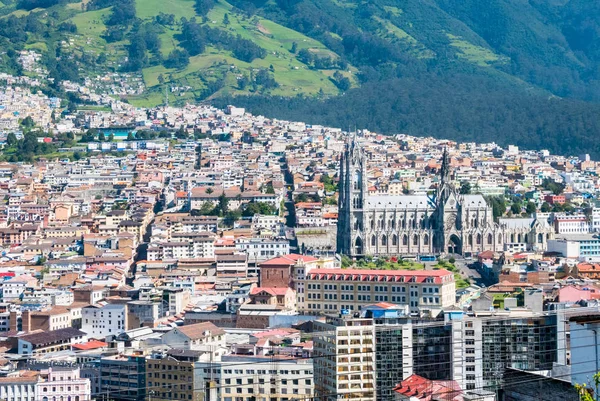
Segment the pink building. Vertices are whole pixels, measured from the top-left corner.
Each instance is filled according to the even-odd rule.
[[[52,367],[41,371],[40,374],[42,380],[36,384],[36,401],[52,401],[56,400],[71,401],[91,401],[91,387],[89,379],[80,377],[80,369],[69,367]]]
[[[576,302],[581,300],[600,299],[600,289],[592,286],[579,286],[571,285],[563,287],[559,290],[559,302]]]

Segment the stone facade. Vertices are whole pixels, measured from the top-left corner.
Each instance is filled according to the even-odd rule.
[[[494,222],[493,209],[481,194],[463,195],[457,191],[450,178],[450,166],[448,152],[444,152],[438,187],[434,195],[368,195],[367,154],[355,138],[347,144],[340,161],[339,202],[339,217],[337,235],[337,252],[356,258],[367,255],[378,256],[409,256],[451,254],[473,255],[483,251],[502,252],[518,238],[524,239],[525,249],[545,250],[547,240],[554,237],[552,228],[547,222],[533,219],[502,219],[500,223]]]

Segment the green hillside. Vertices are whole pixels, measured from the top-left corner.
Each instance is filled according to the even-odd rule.
[[[210,101],[216,104],[235,101],[263,114],[344,126],[349,123],[388,133],[404,132],[468,140],[494,140],[501,143],[512,142],[525,147],[546,147],[558,153],[586,151],[600,156],[599,106],[600,94],[600,3],[583,0],[546,1],[494,0],[484,2],[472,0],[50,0],[1,0],[0,12],[0,72],[36,74],[22,69],[17,60],[20,49],[34,50],[45,56],[41,62],[54,80],[44,91],[66,97],[59,82],[116,73],[127,79],[143,78],[145,94],[121,96],[134,105],[151,106],[163,103],[166,89],[172,91],[171,103]]]

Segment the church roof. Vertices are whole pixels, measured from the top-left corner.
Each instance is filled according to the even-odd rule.
[[[420,207],[424,208],[426,207],[431,208],[427,195],[404,195],[400,196],[382,195],[376,195],[367,197],[367,208],[403,208],[410,209]]]
[[[481,194],[470,194],[468,195],[463,195],[462,204],[460,205],[464,208],[467,207],[483,207],[487,206],[487,203],[484,198]]]
[[[538,220],[534,218],[499,218],[499,224],[504,226],[510,229],[528,229],[533,227],[537,224],[541,227],[547,228],[549,226],[546,220]]]

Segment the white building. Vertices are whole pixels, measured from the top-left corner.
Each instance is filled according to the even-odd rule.
[[[248,256],[248,263],[252,263],[261,262],[271,258],[283,255],[290,254],[289,241],[285,240],[281,240],[257,238],[240,238],[236,240],[235,246],[238,251],[246,253]]]
[[[211,399],[226,400],[272,399],[281,400],[285,399],[292,400],[298,400],[313,399],[314,384],[313,373],[313,363],[310,358],[288,359],[282,359],[267,357],[262,358],[253,356],[228,356],[222,356],[222,361],[209,364],[196,363],[196,366],[203,383],[207,383],[212,380],[221,384],[213,387]],[[206,388],[207,393],[212,390]],[[257,398],[257,394],[262,396]]]
[[[126,305],[114,304],[108,304],[103,306],[93,305],[86,307],[82,309],[82,331],[86,332],[89,337],[101,339],[109,335],[117,335],[125,331],[127,318],[126,313]]]
[[[36,399],[36,386],[39,380],[38,375],[33,377],[4,377],[0,378],[0,399],[4,400],[35,401]]]
[[[22,275],[10,279],[2,283],[2,296],[4,302],[9,302],[13,301],[18,300],[27,288],[31,288],[38,282],[35,278],[26,275]]]

